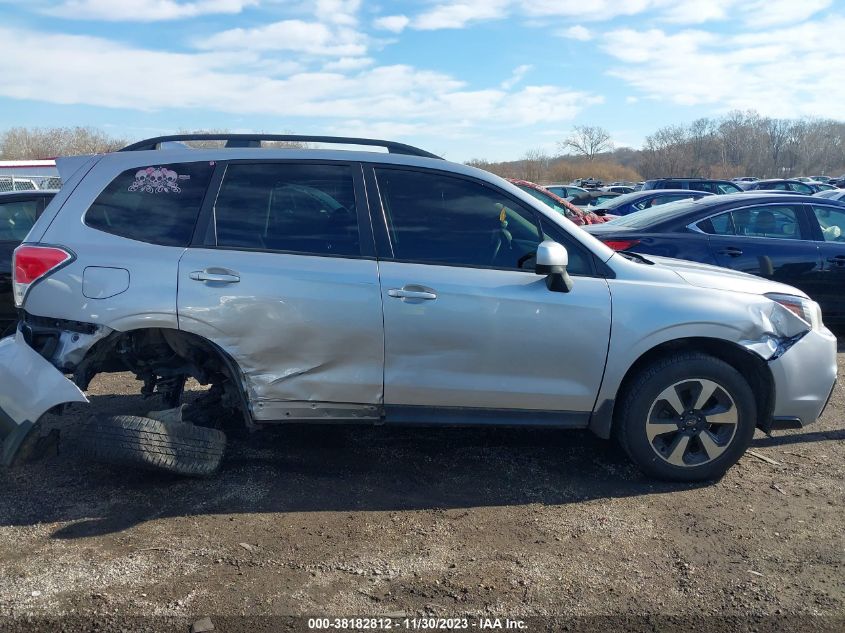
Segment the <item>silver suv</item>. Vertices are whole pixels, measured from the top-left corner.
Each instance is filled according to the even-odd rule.
[[[14,292],[21,318],[15,335],[0,341],[0,434],[7,463],[44,413],[64,403],[87,401],[83,392],[97,372],[132,371],[144,383],[143,394],[161,396],[169,413],[92,420],[82,435],[93,454],[195,474],[211,472],[219,463],[227,429],[297,421],[455,425],[492,424],[589,429],[602,438],[616,437],[632,459],[651,476],[690,481],[719,477],[743,454],[756,428],[810,424],[821,414],[836,379],[836,339],[822,323],[819,307],[800,290],[730,270],[665,258],[615,252],[524,192],[496,176],[398,143],[347,138],[230,135],[224,148],[192,148],[175,142],[209,137],[159,137],[111,154],[59,160],[65,184],[15,254]],[[267,148],[261,141],[323,141],[387,148],[383,151]],[[184,408],[183,389],[188,376],[209,387],[201,399]]]

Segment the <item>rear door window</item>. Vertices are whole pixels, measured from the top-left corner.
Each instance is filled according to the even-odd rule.
[[[731,213],[734,227],[736,234],[753,237],[788,239],[802,239],[802,235],[799,220],[800,207],[788,205],[768,205],[759,207],[752,207],[736,210]]]
[[[134,240],[168,246],[187,246],[191,239],[195,225],[214,166],[211,162],[194,162],[151,166],[130,169],[117,176],[97,198],[88,210],[85,217],[86,224],[95,229]]]
[[[237,248],[332,256],[356,256],[361,254],[352,171],[348,165],[269,163],[234,163],[227,166],[215,206],[216,246],[226,248]]]

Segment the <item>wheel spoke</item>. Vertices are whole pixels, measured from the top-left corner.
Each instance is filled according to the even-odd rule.
[[[701,391],[692,409],[702,410],[707,402],[713,395],[718,386],[716,383],[708,380],[700,380],[699,383],[701,386]]]
[[[715,424],[727,424],[736,425],[738,422],[738,416],[735,407],[731,404],[727,410],[719,413],[711,414],[705,414],[708,423]]]
[[[679,429],[677,423],[673,422],[648,422],[646,426],[646,431],[649,441],[653,441],[657,436],[671,432],[677,432]]]
[[[671,448],[667,460],[671,464],[679,466],[685,466],[683,459],[690,441],[690,435],[680,434],[677,439],[676,439]]]
[[[705,429],[700,432],[698,436],[701,445],[709,460],[714,459],[720,455],[726,450],[727,446],[719,446],[714,440],[709,431]]]
[[[677,416],[683,415],[685,408],[681,401],[676,389],[676,385],[673,385],[664,390],[658,397],[658,401],[663,400],[667,402],[672,408]]]

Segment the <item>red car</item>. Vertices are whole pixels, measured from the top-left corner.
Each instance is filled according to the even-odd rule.
[[[526,180],[507,178],[507,180],[533,197],[539,200],[550,207],[561,213],[575,224],[581,226],[595,224],[600,224],[606,222],[610,218],[605,218],[575,205],[537,184]]]

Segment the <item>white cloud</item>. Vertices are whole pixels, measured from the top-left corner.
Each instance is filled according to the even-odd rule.
[[[533,69],[533,65],[520,65],[513,70],[510,78],[501,83],[501,87],[506,90],[510,89],[520,82],[529,71]]]
[[[766,115],[784,117],[807,116],[841,118],[845,92],[845,86],[834,73],[823,70],[845,66],[845,49],[840,41],[845,28],[845,17],[835,17],[778,29],[769,29],[738,35],[720,35],[692,29],[670,35],[659,29],[644,31],[624,29],[609,32],[603,39],[603,50],[623,63],[609,72],[639,90],[643,96],[681,105],[708,105],[721,109],[754,109]]]
[[[390,31],[396,33],[400,33],[408,26],[410,19],[404,15],[391,15],[378,18],[373,22],[374,27],[378,29]]]
[[[748,19],[749,24],[762,27],[793,24],[807,19],[832,5],[833,0],[759,0],[745,7],[748,12]]]
[[[652,21],[686,24],[699,24],[715,21],[740,20],[749,26],[762,27],[800,22],[831,6],[834,0],[593,0],[587,7],[583,0],[468,0],[446,1],[440,0],[433,6],[410,18],[410,28],[424,30],[465,28],[472,23],[521,17],[530,24],[537,25],[539,20],[576,19],[581,22],[605,22],[616,18],[648,15]],[[585,34],[577,25],[574,33]]]
[[[134,21],[147,22],[172,20],[195,17],[208,14],[236,14],[251,6],[258,4],[258,0],[197,0],[191,1],[167,0],[65,0],[60,3],[48,6],[44,11],[51,15],[70,19],[116,21]]]
[[[588,41],[592,39],[592,34],[590,30],[581,25],[577,25],[558,31],[557,34],[565,38],[581,41]]]
[[[210,50],[289,51],[313,55],[346,57],[364,55],[367,51],[366,36],[355,29],[344,26],[336,27],[319,22],[310,22],[292,18],[250,29],[238,28],[221,32],[194,43],[199,49]]]
[[[316,18],[322,22],[351,27],[357,25],[357,14],[361,4],[360,0],[315,0],[314,14]]]
[[[369,57],[343,57],[327,63],[322,66],[323,71],[340,71],[340,72],[360,69],[372,65],[375,61]]]
[[[414,18],[412,22],[413,28],[421,30],[454,29],[465,28],[469,23],[503,18],[507,16],[511,0],[463,0],[458,2],[452,2],[438,5]]]
[[[173,53],[138,48],[95,37],[57,34],[0,27],[0,55],[6,63],[4,72],[0,74],[0,96],[61,104],[75,104],[169,113],[190,108],[245,115],[258,114],[337,121],[342,120],[379,120],[405,124],[426,123],[430,126],[527,125],[538,122],[567,122],[586,107],[601,101],[600,97],[555,86],[531,86],[515,90],[497,89],[469,90],[464,82],[449,75],[404,65],[380,66],[346,75],[338,72],[300,72],[281,78],[257,70],[265,61],[251,53]],[[55,72],[55,59],[62,59],[62,72]]]

